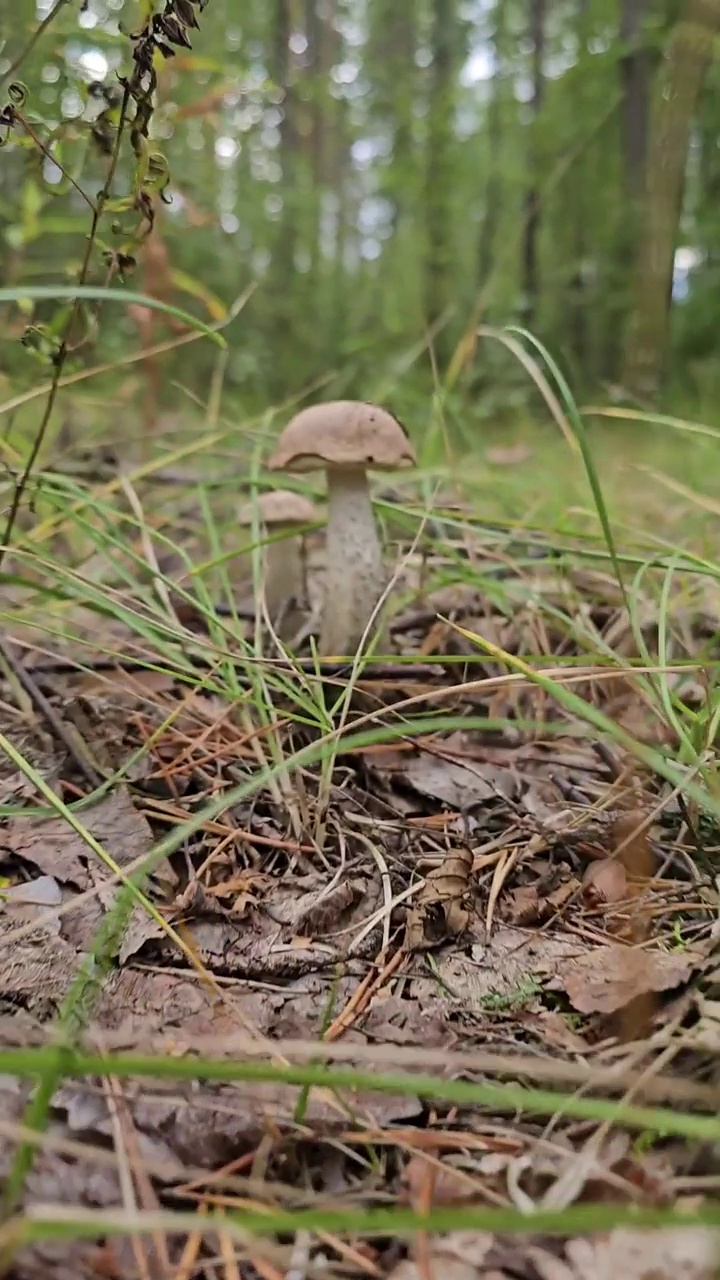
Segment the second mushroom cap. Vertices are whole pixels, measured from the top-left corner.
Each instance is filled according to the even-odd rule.
[[[256,504],[247,501],[240,508],[236,517],[241,525],[252,525],[254,509],[257,509],[259,521],[267,526],[292,525],[302,525],[317,522],[318,514],[312,503],[301,495],[292,491],[279,489],[268,491],[259,495]]]

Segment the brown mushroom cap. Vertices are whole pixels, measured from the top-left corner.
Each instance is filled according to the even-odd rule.
[[[260,521],[267,526],[294,525],[302,525],[317,522],[318,514],[312,503],[300,494],[287,490],[274,490],[263,493],[258,496],[256,504],[249,502],[242,505],[237,514],[238,522],[242,525],[252,525],[254,511],[256,506]]]
[[[279,437],[275,450],[268,463],[269,469],[296,472],[315,470],[326,467],[364,467],[382,470],[393,470],[416,465],[415,451],[401,424],[387,411],[373,404],[351,401],[334,401],[308,407],[292,418]]]

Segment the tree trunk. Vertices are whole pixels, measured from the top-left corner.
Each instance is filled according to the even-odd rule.
[[[283,92],[281,107],[282,117],[279,126],[278,160],[281,173],[279,187],[282,199],[282,210],[277,224],[272,253],[269,286],[277,307],[275,320],[282,340],[291,338],[292,320],[290,305],[290,288],[294,273],[297,244],[297,195],[296,188],[298,149],[298,140],[296,126],[296,106],[292,83],[292,58],[290,44],[292,29],[291,0],[274,0],[270,41],[270,70],[273,81]]]
[[[621,0],[619,35],[625,51],[620,61],[620,78],[622,95],[621,114],[624,183],[626,194],[633,204],[644,195],[648,140],[650,91],[653,58],[651,51],[643,41],[643,28],[648,16],[648,0]]]
[[[624,346],[630,299],[630,284],[637,259],[646,182],[650,117],[651,86],[658,55],[643,34],[650,8],[657,9],[659,0],[620,0],[619,38],[624,49],[619,64],[620,93],[620,139],[623,200],[619,202],[614,231],[615,245],[608,271],[603,280],[608,303],[604,309],[605,326],[603,369],[605,377],[611,381],[620,378],[625,357]]]
[[[706,84],[702,104],[699,108],[700,121],[699,128],[700,157],[698,178],[699,190],[697,198],[699,215],[698,222],[698,243],[702,250],[708,267],[717,268],[720,264],[720,151],[717,140],[720,129],[720,104],[718,100],[718,77],[715,71],[710,82]]]
[[[543,105],[545,84],[544,70],[545,32],[547,12],[547,0],[529,0],[529,35],[532,49],[531,60],[532,92],[530,102],[531,119],[528,161],[529,181],[524,203],[525,219],[522,258],[523,321],[528,326],[534,322],[540,293],[539,252],[539,239],[541,226],[539,179],[539,153],[537,131],[538,119]]]
[[[568,283],[567,312],[570,323],[568,334],[568,344],[574,355],[577,373],[587,381],[589,377],[588,301],[585,268],[588,251],[588,228],[590,220],[589,197],[590,174],[585,155],[580,155],[576,160],[569,184],[571,195],[573,224],[572,273]],[[587,58],[589,42],[589,0],[576,0],[576,28],[578,60]],[[588,119],[585,77],[577,77],[574,105],[579,120]]]
[[[425,310],[427,323],[430,328],[444,315],[451,297],[450,270],[452,255],[452,241],[451,214],[453,119],[455,97],[454,88],[455,5],[452,0],[434,0],[430,41],[432,52],[432,61],[429,71],[425,204],[427,255],[425,275]],[[435,345],[442,358],[450,349],[442,331],[436,336]]]
[[[502,117],[505,46],[505,35],[507,7],[503,0],[496,0],[493,30],[491,41],[494,62],[487,116],[487,143],[488,153],[484,206],[478,243],[478,284],[481,291],[488,282],[493,266],[497,236],[502,212],[502,150],[503,138]]]
[[[668,346],[674,257],[684,194],[689,142],[698,99],[711,60],[713,39],[720,30],[720,0],[687,0],[684,13],[672,33],[663,66],[660,71],[649,145],[643,227],[635,276],[635,306],[627,344],[623,383],[630,392],[642,398],[655,396],[659,386]]]
[[[365,70],[372,88],[369,103],[369,115],[372,123],[387,139],[389,161],[382,166],[378,174],[379,193],[391,205],[390,222],[392,236],[405,227],[406,215],[415,222],[417,215],[417,182],[418,160],[415,142],[415,116],[420,76],[415,60],[418,43],[419,12],[416,6],[399,4],[396,0],[374,0],[368,7],[368,37],[365,52]]]
[[[304,59],[304,77],[309,87],[310,101],[309,123],[310,127],[309,147],[312,171],[310,245],[313,287],[317,288],[320,269],[323,200],[327,191],[333,188],[334,153],[337,143],[339,104],[330,93],[330,74],[334,63],[341,61],[341,44],[336,25],[337,0],[305,0],[305,30],[308,46]]]

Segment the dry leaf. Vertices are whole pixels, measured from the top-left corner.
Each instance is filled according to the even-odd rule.
[[[404,1169],[402,1177],[403,1194],[402,1199],[417,1211],[422,1208],[428,1184],[431,1188],[430,1203],[434,1206],[458,1203],[477,1197],[478,1189],[473,1186],[471,1177],[446,1164],[441,1166],[418,1155],[413,1155]]]
[[[611,944],[596,948],[568,963],[552,985],[560,986],[566,993],[575,1009],[580,1012],[609,1014],[620,1010],[632,1000],[647,993],[671,990],[688,980],[697,963],[697,958],[689,951],[670,954]]]
[[[549,893],[542,891],[541,882],[530,885],[519,886],[505,897],[503,914],[511,925],[526,926],[535,923],[543,923],[561,914],[564,908],[575,899],[579,886],[578,880],[572,877],[558,886]]]
[[[720,1261],[720,1232],[697,1226],[640,1232],[619,1229],[606,1236],[570,1241],[566,1247],[566,1256],[573,1269],[573,1280],[684,1280],[716,1280]]]
[[[452,1232],[435,1242],[429,1257],[430,1270],[434,1280],[478,1280],[478,1268],[482,1266],[495,1244],[495,1237],[488,1232]],[[388,1273],[387,1280],[427,1280],[426,1271],[414,1259],[406,1258],[399,1263]]]
[[[457,1003],[464,1008],[477,1008],[478,1004],[488,998],[505,998],[518,1004],[526,1003],[535,986],[560,973],[576,957],[584,952],[583,944],[576,939],[547,933],[501,926],[494,931],[488,941],[471,945],[467,954],[462,950],[452,949],[438,954],[435,965],[437,979],[418,978],[412,982],[412,995],[421,1002],[435,1003],[438,999],[437,978]]]
[[[62,884],[70,884],[79,889],[90,888],[110,875],[104,865],[76,831],[62,818],[37,818],[24,816],[12,820],[3,838],[3,852],[17,855],[47,875],[52,875]],[[127,788],[120,788],[82,812],[83,824],[119,865],[124,866],[149,850],[153,843],[153,833],[147,819],[138,812]]]
[[[553,1010],[542,1010],[538,1012],[526,1012],[523,1017],[523,1024],[531,1028],[536,1028],[539,1038],[545,1047],[559,1050],[565,1055],[575,1055],[584,1056],[590,1050],[587,1041],[577,1032],[572,1029],[563,1015]]]
[[[470,919],[470,912],[464,900],[466,895],[473,863],[473,854],[469,848],[460,847],[450,851],[441,866],[430,872],[413,908],[408,913],[406,931],[406,946],[411,951],[426,949],[438,945],[446,939],[460,935],[467,929]]]
[[[529,446],[521,442],[506,446],[493,446],[486,449],[485,454],[486,460],[495,466],[511,466],[518,465],[529,460],[533,456],[533,452]]]
[[[583,896],[590,905],[599,905],[603,903],[615,903],[625,900],[628,895],[627,877],[625,868],[620,860],[615,858],[607,858],[603,860],[590,862],[587,866],[583,878]]]
[[[541,913],[541,900],[539,896],[537,885],[519,885],[504,897],[503,914],[508,923],[518,926],[527,926],[539,921]]]
[[[491,800],[499,796],[513,793],[517,783],[516,775],[511,771],[495,764],[487,764],[473,761],[466,763],[439,758],[427,752],[421,752],[417,756],[407,758],[398,772],[399,778],[425,798],[443,803],[454,809],[463,809],[482,800]]]

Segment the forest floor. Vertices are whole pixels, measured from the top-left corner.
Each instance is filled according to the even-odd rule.
[[[709,1279],[717,1274],[720,1170],[718,959],[720,557],[712,526],[720,497],[715,436],[691,431],[632,444],[611,426],[595,452],[608,503],[590,501],[587,477],[562,440],[496,439],[455,475],[437,467],[381,493],[378,508],[394,573],[390,652],[320,663],[306,637],[291,654],[278,644],[256,604],[261,558],[234,524],[238,484],[172,478],[189,461],[181,446],[161,464],[80,477],[47,470],[4,563],[0,722],[0,947],[0,1175],[4,1188],[0,1272],[18,1280],[238,1280],[344,1276],[399,1280]],[[323,531],[305,537],[312,600],[322,599]],[[211,455],[227,471],[229,441]]]

